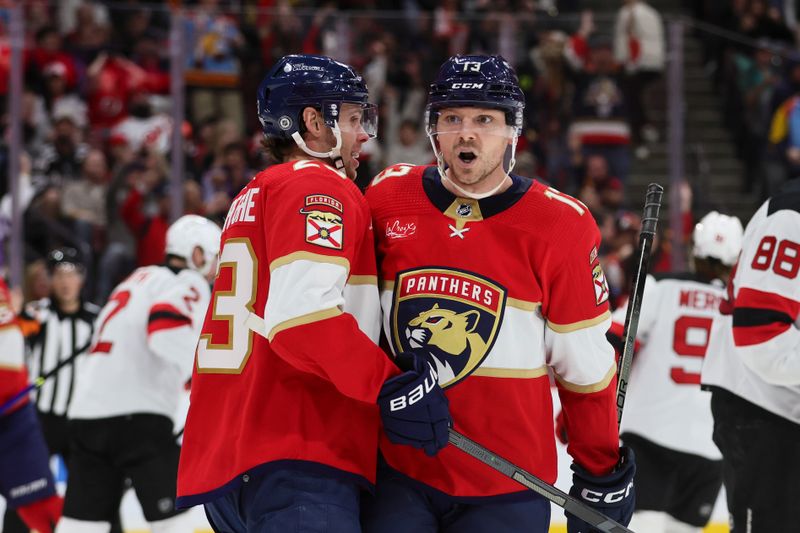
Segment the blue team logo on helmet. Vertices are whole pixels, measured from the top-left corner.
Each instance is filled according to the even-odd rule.
[[[258,116],[266,136],[287,139],[291,139],[295,133],[302,133],[300,127],[302,110],[307,107],[312,107],[320,111],[327,126],[334,128],[343,103],[353,103],[363,105],[370,112],[362,124],[367,134],[374,137],[377,124],[374,120],[377,116],[368,102],[368,90],[364,81],[351,67],[326,56],[314,55],[287,55],[276,63],[262,81],[257,92],[257,104]]]
[[[499,55],[490,56],[480,55],[451,56],[440,68],[435,82],[431,84],[426,115],[428,131],[435,125],[437,112],[443,108],[456,107],[485,107],[505,111],[507,124],[514,127],[517,136],[521,133],[525,100],[516,75],[510,64]]]

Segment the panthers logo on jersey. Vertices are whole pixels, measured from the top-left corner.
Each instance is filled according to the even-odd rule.
[[[399,273],[396,280],[391,317],[392,336],[396,351],[427,351],[436,363],[440,384],[443,388],[455,385],[476,370],[491,350],[500,327],[506,300],[506,290],[501,286],[476,274],[444,268],[422,268]]]

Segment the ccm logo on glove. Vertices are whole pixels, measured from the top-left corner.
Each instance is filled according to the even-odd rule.
[[[625,489],[617,491],[605,493],[599,492],[584,488],[580,494],[583,499],[589,502],[596,503],[606,503],[610,504],[617,503],[628,497],[635,486],[632,480],[631,480]]]
[[[392,412],[404,409],[409,406],[414,404],[424,397],[428,393],[431,391],[438,382],[438,376],[433,367],[429,365],[429,374],[423,382],[406,394],[392,399],[389,405]]]

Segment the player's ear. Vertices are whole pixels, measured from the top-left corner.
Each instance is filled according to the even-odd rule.
[[[192,261],[196,267],[201,268],[205,266],[206,261],[205,256],[203,250],[200,246],[195,246],[192,252]]]
[[[320,115],[319,111],[312,107],[307,107],[303,109],[302,118],[306,131],[314,138],[320,137],[323,133],[324,129],[324,124]]]

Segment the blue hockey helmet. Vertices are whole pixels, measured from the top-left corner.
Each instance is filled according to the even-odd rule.
[[[453,107],[484,107],[505,111],[507,124],[513,127],[516,135],[521,134],[525,99],[515,72],[511,66],[501,55],[460,55],[449,58],[440,68],[435,82],[431,84],[426,115],[426,123],[429,133],[436,122],[437,112],[442,109]]]
[[[271,69],[259,86],[257,93],[258,114],[265,136],[283,139],[294,139],[300,147],[313,156],[336,158],[341,144],[338,121],[343,102],[361,105],[364,111],[361,124],[368,136],[374,137],[377,131],[377,111],[374,105],[368,103],[368,90],[364,81],[350,66],[322,55],[287,55],[280,59]],[[320,111],[326,125],[334,130],[338,145],[335,156],[332,152],[325,154],[308,151],[302,139],[302,110],[307,107],[312,107]]]

